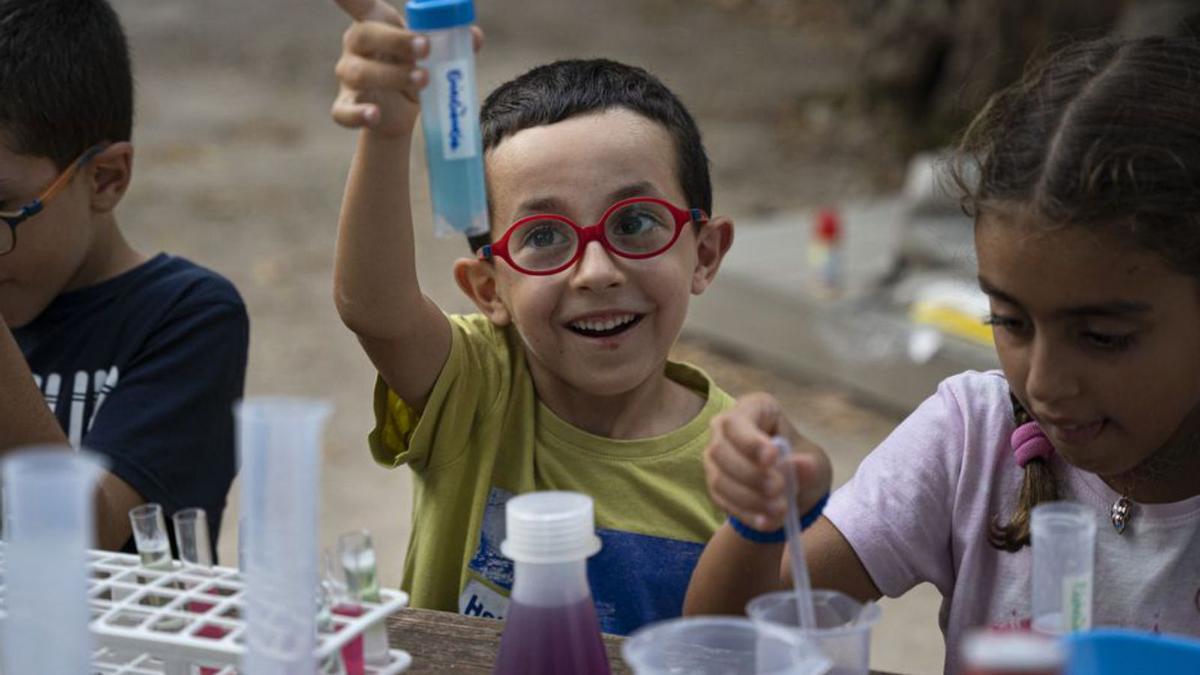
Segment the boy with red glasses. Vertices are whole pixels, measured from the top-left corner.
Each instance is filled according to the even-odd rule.
[[[338,0],[356,22],[347,32],[338,72],[342,88],[332,114],[341,125],[362,130],[339,226],[335,279],[338,310],[380,372],[375,394],[376,427],[369,439],[374,458],[388,468],[407,463],[415,475],[414,524],[402,582],[414,605],[501,618],[512,582],[512,563],[501,554],[505,503],[511,496],[534,490],[573,490],[593,495],[602,550],[588,562],[590,582],[603,630],[619,634],[680,613],[684,591],[699,553],[725,516],[707,499],[701,457],[710,421],[731,399],[695,367],[666,359],[682,327],[690,297],[707,289],[732,241],[733,225],[727,217],[710,217],[711,191],[706,156],[694,120],[675,96],[646,71],[605,60],[563,61],[539,67],[497,88],[483,104],[482,124],[492,236],[470,241],[476,256],[455,262],[454,276],[479,313],[448,317],[422,294],[415,269],[408,167],[418,96],[429,75],[414,62],[428,52],[427,39],[406,30],[398,13],[379,0]]]
[[[97,492],[97,544],[103,548],[132,550],[129,509],[144,502],[160,502],[168,514],[185,507],[204,507],[215,544],[227,492],[236,470],[231,407],[242,392],[248,345],[248,318],[238,293],[227,280],[184,259],[162,254],[150,258],[133,248],[122,235],[114,211],[131,182],[133,91],[127,45],[118,17],[105,0],[0,0],[0,235],[0,458],[15,447],[32,444],[68,444],[104,455],[108,465]]]

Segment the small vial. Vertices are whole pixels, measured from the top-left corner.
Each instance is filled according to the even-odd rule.
[[[213,559],[208,527],[206,511],[199,507],[179,510],[172,517],[175,528],[176,542],[180,558],[185,566],[204,571],[210,570],[213,564]]]
[[[329,548],[323,551],[321,565],[321,584],[330,601],[330,623],[333,623],[333,615],[349,617],[359,617],[362,613],[362,607],[350,599],[340,563]],[[347,675],[364,675],[365,671],[363,636],[359,634],[343,647],[340,654],[340,659]]]
[[[129,512],[135,543],[142,566],[149,569],[168,570],[172,569],[172,560],[170,546],[161,505],[156,503],[146,503],[133,508]]]
[[[1097,515],[1085,505],[1067,501],[1041,503],[1032,510],[1030,523],[1033,567],[1032,576],[1032,626],[1035,631],[1055,635],[1090,629],[1092,623],[1093,577],[1097,523]]]
[[[322,578],[319,583],[317,595],[318,604],[317,611],[317,628],[319,634],[333,634],[335,630],[332,611],[335,601],[334,591],[332,585],[328,579]],[[343,654],[339,652],[325,657],[318,665],[318,675],[347,675]]]
[[[338,537],[338,551],[346,582],[348,594],[352,599],[366,603],[380,603],[380,598],[376,566],[376,558],[370,533],[365,530],[346,532]],[[364,637],[363,651],[366,662],[375,665],[386,663],[389,658],[386,630],[381,622],[367,628]]]
[[[430,74],[428,84],[420,93],[421,115],[436,234],[444,237],[457,233],[472,237],[488,234],[487,202],[477,96],[473,39],[470,26],[476,17],[472,0],[409,0],[405,7],[408,27],[427,36],[430,46],[429,55],[418,64]]]

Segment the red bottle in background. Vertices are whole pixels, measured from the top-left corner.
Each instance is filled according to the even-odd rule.
[[[836,211],[830,208],[818,210],[814,221],[808,251],[808,260],[813,290],[819,295],[835,295],[841,291],[843,286],[842,253],[843,230],[840,218]]]

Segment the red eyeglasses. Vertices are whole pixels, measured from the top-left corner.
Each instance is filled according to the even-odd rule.
[[[589,242],[598,241],[611,254],[630,259],[645,259],[660,255],[671,247],[679,237],[684,226],[690,222],[705,223],[709,218],[700,208],[681,209],[661,199],[646,197],[637,197],[620,201],[608,208],[598,223],[583,228],[564,216],[553,214],[532,215],[516,221],[496,243],[482,247],[479,255],[481,259],[501,258],[517,271],[530,275],[552,275],[571,267],[580,259]]]

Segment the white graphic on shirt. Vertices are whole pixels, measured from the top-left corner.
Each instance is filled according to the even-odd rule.
[[[118,381],[119,369],[114,366],[107,371],[101,370],[95,371],[93,383],[94,391],[98,392],[92,414],[87,426],[89,432],[97,414],[109,393],[114,389]]]
[[[51,411],[56,413],[57,409],[58,400],[61,384],[61,376],[56,373],[52,373],[47,378],[44,394],[45,399]]]
[[[115,365],[106,370],[97,370],[92,373],[85,371],[77,371],[74,375],[69,396],[62,391],[63,377],[57,373],[51,373],[45,376],[34,374],[34,382],[42,392],[47,405],[52,413],[58,418],[60,404],[68,406],[66,430],[71,445],[78,447],[82,444],[82,435],[90,429],[101,406],[108,395],[115,387],[119,379],[119,370]]]
[[[74,380],[74,385],[71,396],[68,434],[71,445],[78,447],[81,443],[84,411],[88,393],[89,378],[87,373],[83,371],[77,371]]]

